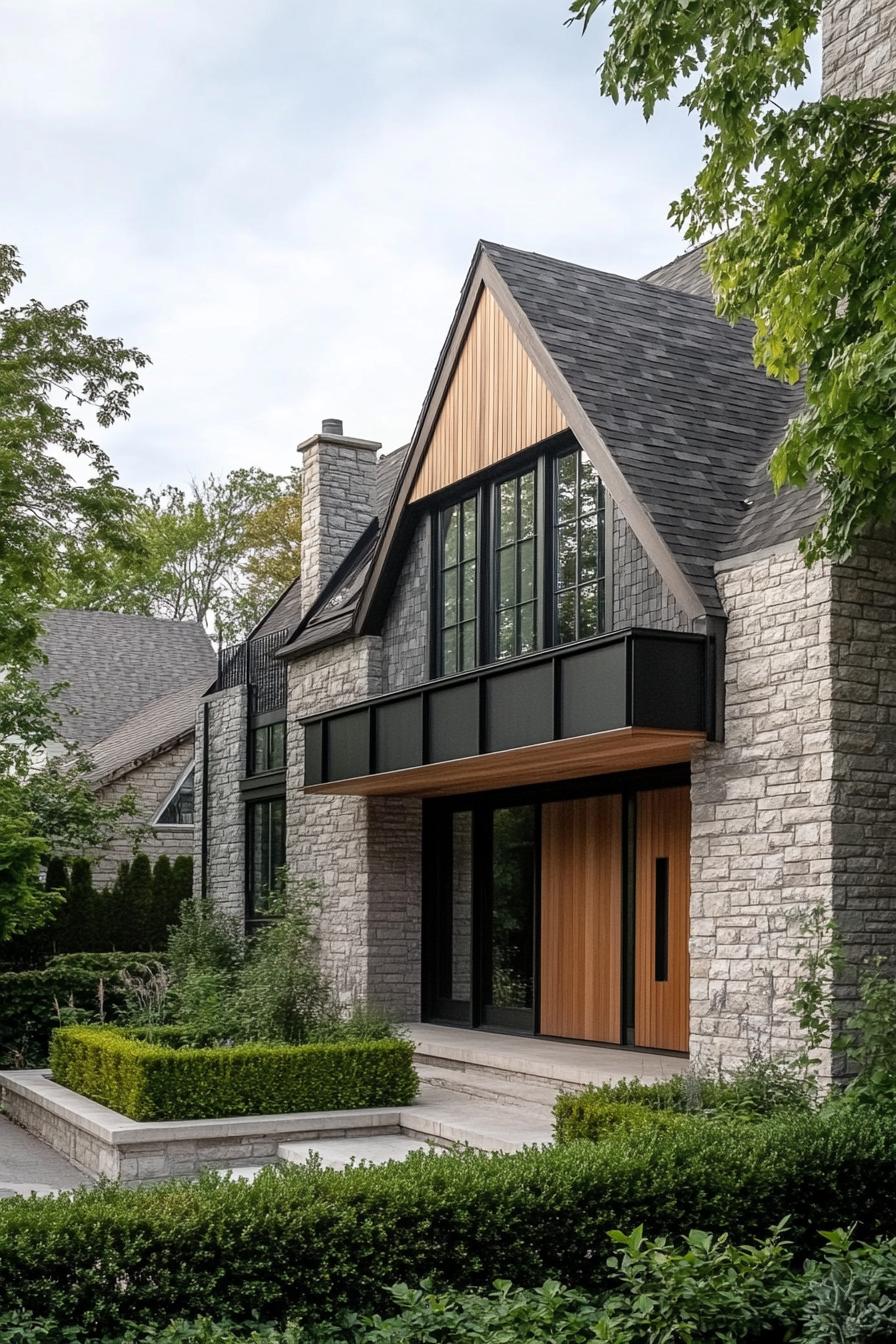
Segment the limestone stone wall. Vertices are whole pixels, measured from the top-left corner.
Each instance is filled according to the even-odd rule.
[[[138,801],[135,817],[123,820],[120,830],[104,853],[92,862],[94,884],[98,887],[109,885],[115,880],[119,863],[133,859],[135,845],[153,861],[164,853],[173,859],[181,855],[192,855],[194,842],[193,827],[153,827],[138,838],[134,826],[150,825],[193,758],[194,746],[192,737],[97,791],[98,800],[106,805],[117,802],[127,793],[133,793]]]
[[[828,913],[833,909],[833,767],[831,613],[832,575],[828,565],[806,570],[795,546],[722,569],[717,575],[721,599],[728,614],[725,741],[708,745],[692,764],[691,1049],[693,1058],[735,1064],[753,1048],[787,1050],[799,1045],[799,1029],[789,1010],[789,998],[804,949],[798,916],[820,903]]]
[[[343,1002],[364,998],[401,1017],[419,1017],[420,804],[408,801],[302,794],[305,740],[296,720],[305,715],[376,695],[382,690],[382,644],[379,637],[364,637],[323,649],[290,664],[288,686],[287,859],[291,874],[318,882],[322,888],[321,962]]]
[[[822,77],[824,93],[846,97],[875,96],[896,89],[896,4],[891,0],[826,0],[822,23],[823,47]]]
[[[376,513],[376,452],[380,444],[353,439],[337,434],[320,434],[303,445],[301,571],[303,609],[307,611],[348,554]]]
[[[206,828],[207,858],[206,891],[208,898],[225,913],[242,921],[245,910],[245,809],[239,785],[246,772],[247,688],[243,685],[224,690],[207,697],[209,708],[209,783]],[[201,703],[197,714],[195,782],[197,805],[194,845],[194,895],[201,892],[202,838],[201,814],[204,770],[203,737],[204,731],[203,708]]]
[[[896,546],[893,535],[884,533],[862,545],[848,562],[834,568],[831,623],[832,655],[832,836],[835,915],[847,953],[848,969],[839,988],[845,1016],[855,1004],[855,983],[862,963],[880,956],[896,967]]]

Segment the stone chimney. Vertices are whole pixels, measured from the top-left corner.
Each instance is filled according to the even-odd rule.
[[[822,86],[824,95],[838,95],[844,97],[873,97],[896,89],[896,0],[828,0],[823,9],[822,28]]]
[[[323,419],[320,432],[298,445],[303,464],[301,564],[303,610],[307,610],[349,552],[376,513],[376,455],[381,443],[345,436],[341,419]]]

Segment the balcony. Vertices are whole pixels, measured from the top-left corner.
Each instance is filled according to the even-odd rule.
[[[713,684],[712,641],[704,635],[630,629],[585,642],[533,654],[302,719],[305,735],[305,792],[425,797],[494,789],[688,761],[697,744],[713,735]]]
[[[273,655],[286,642],[289,631],[285,628],[246,640],[219,650],[216,691],[249,684],[249,715],[260,715],[284,708],[286,703],[287,671],[285,662]]]

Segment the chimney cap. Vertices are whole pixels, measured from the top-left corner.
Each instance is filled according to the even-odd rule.
[[[321,426],[321,431],[323,435],[330,435],[343,436],[343,421],[339,418],[323,418]]]

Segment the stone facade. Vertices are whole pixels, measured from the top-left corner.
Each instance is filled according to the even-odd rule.
[[[94,885],[101,887],[114,883],[119,863],[131,860],[134,854],[134,844],[153,861],[164,853],[173,859],[181,855],[193,855],[194,831],[193,826],[173,827],[158,827],[150,825],[193,758],[194,746],[192,737],[97,790],[97,800],[106,805],[118,802],[126,793],[133,793],[138,801],[135,818],[125,820],[109,847],[92,863]],[[134,834],[134,824],[151,828],[138,836]]]
[[[382,446],[375,442],[347,438],[341,434],[341,422],[332,422],[340,432],[327,431],[310,439],[300,446],[303,456],[302,488],[303,492],[301,558],[302,608],[307,611],[376,513],[376,452]]]
[[[321,962],[343,1003],[364,998],[400,1017],[419,1018],[420,898],[420,804],[409,801],[303,794],[304,738],[297,726],[288,736],[287,789],[287,862],[292,875],[319,882],[325,902],[321,921]],[[382,643],[380,637],[366,637],[317,651],[289,666],[288,723],[296,726],[298,717],[376,695],[382,690]]]
[[[837,923],[848,963],[836,990],[846,1017],[854,1005],[856,978],[869,957],[896,960],[896,560],[891,540],[880,539],[864,544],[846,565],[806,568],[794,546],[727,567],[717,577],[728,618],[725,742],[708,745],[692,766],[691,1055],[734,1063],[752,1049],[794,1050],[802,1039],[788,1003],[808,946],[800,921],[816,906]]]
[[[875,96],[892,90],[896,84],[896,5],[890,0],[828,0],[824,7],[822,25],[823,47],[823,93],[842,97]]]
[[[195,787],[198,813],[203,795],[204,755],[204,704],[208,704],[209,726],[209,782],[206,825],[207,864],[206,889],[211,900],[228,915],[242,920],[245,909],[245,809],[239,785],[246,772],[247,686],[237,686],[209,696],[199,707],[197,718]],[[196,825],[194,843],[194,894],[199,895],[202,889],[202,825]]]
[[[691,969],[691,1056],[734,1064],[753,1048],[787,1050],[798,1043],[798,1028],[787,1006],[802,952],[798,916],[820,903],[828,912],[832,906],[831,807],[833,750],[831,720],[831,573],[826,566],[807,571],[794,546],[723,569],[716,578],[727,615],[725,741],[708,744],[692,764]]]
[[[896,965],[896,546],[894,536],[882,534],[864,544],[849,561],[833,570],[831,621],[832,736],[831,836],[833,857],[834,913],[847,954],[848,970],[839,989],[846,1015],[854,1005],[855,979],[863,963],[879,956]]]

